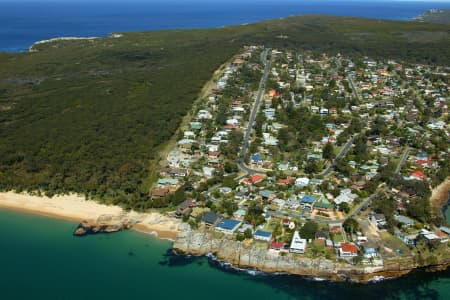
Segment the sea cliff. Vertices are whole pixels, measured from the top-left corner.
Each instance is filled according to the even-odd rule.
[[[439,270],[445,270],[450,263],[450,261],[443,261],[438,264],[426,266],[416,264],[414,257],[393,261],[384,261],[380,266],[353,264],[344,260],[331,260],[324,257],[309,258],[304,255],[300,255],[289,253],[285,253],[282,255],[278,252],[257,247],[251,244],[236,241],[230,238],[214,238],[213,233],[199,230],[192,230],[187,224],[183,224],[180,229],[173,245],[174,252],[181,255],[186,254],[201,256],[210,253],[215,255],[219,261],[229,263],[238,268],[256,269],[268,273],[286,273],[335,281],[367,282],[376,281],[385,278],[393,278],[402,276],[411,272],[417,269],[424,269],[432,271]]]

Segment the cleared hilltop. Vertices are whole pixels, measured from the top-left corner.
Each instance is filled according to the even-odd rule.
[[[34,45],[32,53],[0,53],[0,190],[41,190],[48,194],[76,192],[111,203],[120,204],[128,208],[145,209],[149,207],[149,189],[155,177],[159,153],[177,129],[183,116],[188,112],[203,86],[218,67],[233,56],[243,45],[262,44],[268,47],[310,49],[333,53],[341,52],[350,55],[369,55],[373,57],[401,58],[410,61],[450,65],[450,29],[448,25],[310,15],[268,21],[247,25],[214,29],[157,31],[126,33],[105,38],[77,40],[58,40]]]

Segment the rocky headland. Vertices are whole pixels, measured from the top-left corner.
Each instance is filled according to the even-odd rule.
[[[369,282],[382,279],[399,277],[419,269],[425,269],[431,271],[437,271],[446,269],[450,263],[450,261],[444,261],[434,265],[419,265],[413,257],[394,260],[384,260],[380,265],[356,265],[341,259],[331,260],[324,257],[309,258],[304,255],[300,255],[289,253],[280,253],[243,242],[239,242],[227,237],[218,239],[213,237],[213,233],[199,230],[193,230],[186,224],[182,224],[173,246],[174,252],[180,255],[188,254],[198,256],[213,254],[219,260],[230,264],[237,268],[243,268],[254,269],[269,273],[286,273],[324,279],[334,281]]]

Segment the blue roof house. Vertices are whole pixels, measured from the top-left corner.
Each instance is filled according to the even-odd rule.
[[[232,219],[224,219],[216,226],[215,230],[221,232],[228,234],[232,234],[238,229],[241,224],[241,221]]]
[[[272,237],[272,233],[267,231],[260,230],[256,230],[256,231],[253,236],[255,240],[268,241],[266,242],[270,241],[271,237]]]
[[[251,156],[251,163],[256,164],[262,164],[263,162],[263,160],[260,154],[258,153],[256,153]]]
[[[316,202],[317,201],[316,197],[308,195],[306,195],[302,197],[301,202],[307,204],[312,204]]]
[[[423,153],[418,153],[416,156],[417,159],[427,159],[428,157],[427,153],[425,153],[421,152]]]
[[[301,202],[301,206],[305,207],[303,208],[309,207],[311,209],[316,201],[317,201],[316,197],[308,195],[306,195],[302,197]]]
[[[371,247],[367,247],[366,249],[365,247],[364,253],[364,257],[367,258],[372,258],[377,256],[378,254],[377,250],[375,249],[377,248]]]

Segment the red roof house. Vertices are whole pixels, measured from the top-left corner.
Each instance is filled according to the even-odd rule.
[[[280,97],[280,94],[274,89],[273,89],[269,91],[269,95],[272,97]]]
[[[279,251],[283,249],[286,244],[285,242],[277,242],[273,240],[272,240],[270,244],[270,249],[276,250]]]
[[[426,177],[424,173],[425,172],[423,172],[419,170],[417,170],[413,171],[410,175],[410,177],[420,180],[424,180]]]
[[[294,178],[293,177],[289,177],[285,179],[283,179],[281,178],[277,180],[277,184],[284,185],[289,185],[293,183],[294,182]]]
[[[341,245],[339,249],[339,255],[342,257],[354,257],[358,255],[358,249],[356,245],[348,243],[341,243]]]
[[[265,178],[265,176],[263,175],[259,175],[257,174],[243,180],[244,183],[249,184],[256,184],[262,182]]]

